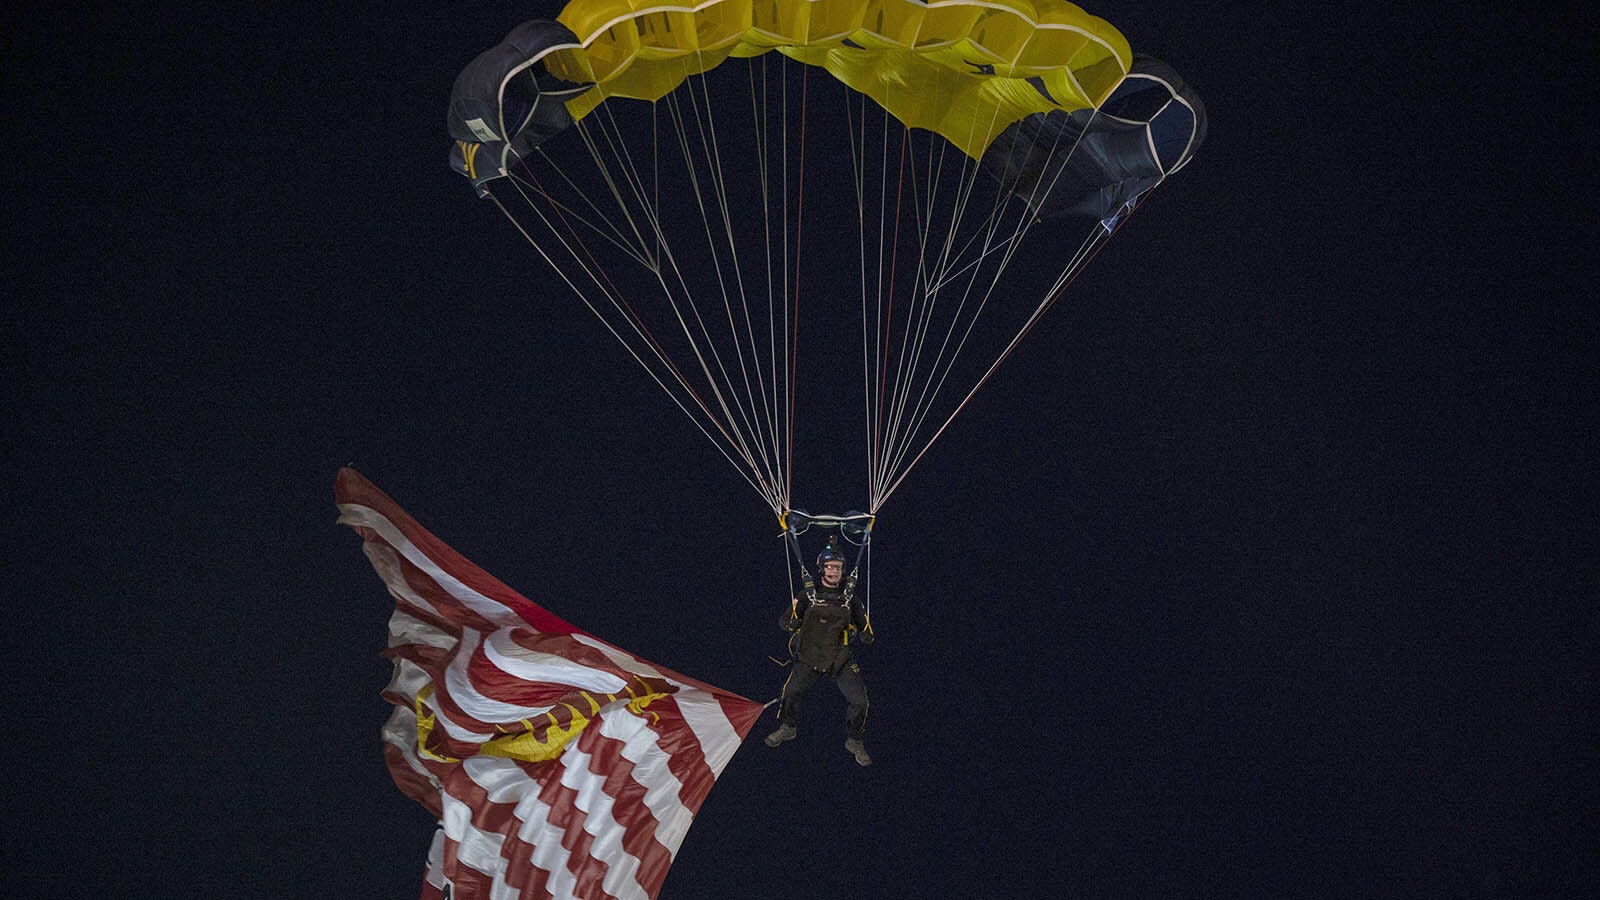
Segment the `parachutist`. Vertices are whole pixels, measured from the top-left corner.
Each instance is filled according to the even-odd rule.
[[[862,642],[870,643],[874,636],[866,612],[853,601],[853,580],[844,578],[845,558],[831,541],[816,559],[821,574],[813,593],[795,598],[780,620],[780,627],[791,634],[789,648],[793,665],[783,688],[778,711],[780,727],[765,738],[767,746],[776,747],[796,736],[802,696],[820,677],[833,677],[847,703],[846,716],[847,738],[845,747],[862,767],[872,763],[863,742],[869,704],[867,689],[850,647],[851,635],[859,635]]]

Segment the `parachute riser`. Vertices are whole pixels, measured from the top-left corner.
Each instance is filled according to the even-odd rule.
[[[817,597],[814,578],[806,564],[804,555],[799,545],[798,535],[814,524],[835,527],[841,539],[856,546],[857,552],[844,582],[844,597],[847,605],[854,600],[861,565],[870,546],[871,532],[875,519],[871,515],[853,512],[843,516],[823,515],[813,516],[800,510],[783,511],[779,516],[785,537],[799,569],[803,594],[809,602],[815,602]],[[861,539],[857,541],[850,537],[849,530],[851,526],[857,529]]]

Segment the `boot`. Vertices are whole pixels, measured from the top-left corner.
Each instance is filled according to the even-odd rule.
[[[861,766],[869,766],[872,761],[864,746],[862,739],[853,737],[846,740],[844,745],[846,750],[852,754],[856,762]]]
[[[794,739],[797,735],[797,728],[794,724],[783,723],[780,727],[765,738],[764,743],[770,747],[776,747],[785,742]]]

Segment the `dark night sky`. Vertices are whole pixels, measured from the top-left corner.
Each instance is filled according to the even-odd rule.
[[[1141,209],[882,511],[875,541],[872,768],[859,771],[838,747],[837,698],[824,685],[798,741],[774,752],[752,740],[732,761],[683,845],[663,897],[1575,897],[1600,880],[1596,779],[1597,415],[1596,215],[1596,14],[1541,21],[1464,6],[1411,19],[1397,4],[1084,4],[1179,70],[1208,100],[1211,135],[1196,161]],[[332,508],[334,472],[351,462],[461,553],[568,620],[638,654],[763,701],[776,693],[783,552],[764,506],[578,306],[526,300],[538,264],[444,162],[443,110],[455,71],[537,7],[490,4],[214,7],[162,15],[109,6],[15,18],[0,31],[11,143],[7,209],[8,609],[10,897],[414,897],[433,822],[390,783],[379,750],[388,597]]]

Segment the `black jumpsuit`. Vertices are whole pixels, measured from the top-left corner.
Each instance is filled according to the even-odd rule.
[[[796,639],[791,641],[792,669],[784,685],[778,717],[786,725],[797,726],[802,696],[820,678],[826,676],[834,678],[847,703],[846,719],[849,738],[863,738],[868,712],[868,694],[858,663],[854,660],[849,643],[853,634],[860,634],[868,627],[865,614],[856,602],[845,604],[844,587],[830,588],[818,585],[815,590],[815,605],[845,610],[849,626],[840,637],[836,648],[799,647],[799,640],[810,637],[809,631],[800,628],[814,602],[800,596],[791,611],[786,609],[779,622],[786,631],[797,632]],[[819,650],[824,658],[831,656],[832,663],[824,668],[816,666]],[[801,656],[812,658],[812,664],[801,660]]]

